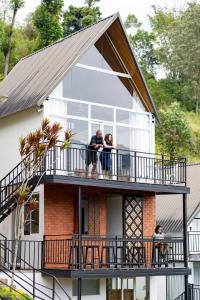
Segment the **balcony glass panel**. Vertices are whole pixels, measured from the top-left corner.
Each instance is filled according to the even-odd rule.
[[[135,113],[123,110],[117,110],[116,113],[116,121],[119,123],[130,124],[134,125],[135,123],[136,114]]]
[[[114,112],[112,108],[103,107],[92,105],[91,108],[91,117],[92,119],[96,119],[105,121],[109,121],[113,122],[114,118]]]
[[[83,103],[68,101],[67,104],[67,113],[68,115],[77,116],[88,118],[88,105],[84,103]]]

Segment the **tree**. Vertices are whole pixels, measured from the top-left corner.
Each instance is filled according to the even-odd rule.
[[[16,17],[18,10],[24,6],[24,0],[10,0],[10,7],[12,11],[12,19],[11,23],[8,28],[7,37],[7,46],[4,51],[5,57],[4,75],[4,77],[6,77],[8,73],[9,67],[9,63],[12,46],[12,40],[15,23]]]
[[[47,152],[53,148],[58,142],[59,134],[63,129],[60,123],[56,122],[51,125],[49,119],[44,119],[42,123],[40,128],[33,132],[31,132],[25,137],[20,137],[20,153],[24,166],[24,178],[22,178],[22,182],[17,190],[15,194],[16,201],[15,218],[14,230],[15,242],[15,246],[13,260],[13,274],[12,281],[11,285],[13,285],[16,265],[19,242],[21,239],[22,231],[24,226],[24,222],[26,222],[23,217],[24,206],[28,205],[29,209],[28,213],[30,214],[37,206],[37,202],[33,196],[34,189],[40,184],[42,178],[47,170],[43,171],[39,178],[35,187],[30,186],[30,181],[33,176],[40,170],[43,164],[46,157]],[[65,138],[60,147],[61,151],[65,149],[69,146],[72,135],[71,131],[65,131],[64,134]],[[53,164],[56,162],[54,160]],[[26,218],[29,216],[27,214]]]
[[[37,48],[41,48],[47,46],[52,43],[63,37],[63,32],[62,27],[60,23],[60,21],[62,13],[62,9],[64,4],[64,0],[42,0],[42,2],[40,6],[38,6],[34,13],[32,15],[32,20],[34,25],[38,31],[39,35],[38,36],[38,44]]]
[[[98,2],[100,2],[100,0],[85,0],[85,4],[89,7],[87,8],[92,8],[92,6],[93,6]]]
[[[69,6],[68,10],[65,11],[63,15],[63,20],[62,27],[63,25],[64,36],[66,36],[75,32],[100,20],[101,18],[101,13],[99,7],[95,7],[94,5],[96,1],[86,1],[87,5],[88,6],[79,7]]]
[[[155,67],[158,63],[157,56],[156,58],[154,45],[156,41],[154,33],[146,31],[142,28],[142,23],[139,22],[135,15],[131,14],[129,14],[125,22],[125,27],[128,29],[132,30],[134,32],[129,34],[129,39],[132,46],[136,54],[136,56],[142,68],[146,71],[152,73],[154,72]]]
[[[191,136],[191,130],[187,122],[184,114],[181,110],[179,104],[173,102],[166,110],[162,109],[159,112],[161,123],[158,127],[156,131],[157,142],[158,148],[163,152],[161,153],[166,154],[173,158],[177,155],[181,155],[189,148]]]
[[[181,80],[191,90],[191,94],[196,104],[196,113],[199,109],[200,97],[200,37],[199,33],[200,31],[200,25],[199,21],[200,17],[200,4],[196,2],[188,3],[187,9],[177,12],[173,10],[163,10],[154,8],[154,16],[150,19],[153,30],[157,36],[158,46],[159,46],[157,51],[161,63],[165,68],[170,77]]]

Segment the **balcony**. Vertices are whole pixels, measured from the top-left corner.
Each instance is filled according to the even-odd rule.
[[[91,166],[87,168],[87,161],[91,159],[97,152],[93,150],[89,150],[86,145],[76,144],[72,144],[68,149],[62,150],[59,145],[48,151],[46,158],[41,169],[34,174],[39,176],[43,174],[43,181],[50,182],[70,183],[90,186],[107,187],[122,189],[128,189],[145,190],[160,193],[169,193],[167,192],[183,193],[188,192],[186,185],[186,159],[184,158],[175,159],[171,160],[162,155],[117,149],[110,154],[105,154],[109,156],[110,166],[109,171],[105,173],[102,169],[102,166],[107,158],[105,155],[100,158],[100,152],[97,153],[97,165],[95,173],[91,173]]]
[[[189,260],[194,261],[200,261],[200,232],[198,231],[189,231],[188,234],[188,244]]]
[[[186,274],[190,271],[183,267],[184,262],[183,245],[183,239],[179,238],[167,238],[163,240],[154,240],[151,238],[128,238],[116,236],[115,237],[91,236],[81,236],[80,248],[79,245],[79,235],[72,235],[70,236],[45,236],[43,241],[20,241],[17,262],[17,269],[29,269],[30,265],[37,269],[43,269],[49,272],[70,277],[88,277],[92,276],[105,277],[112,277],[151,276],[182,274]],[[0,241],[0,245],[1,261],[10,266],[12,265],[12,261],[14,245],[14,241],[5,239]],[[165,254],[161,253],[160,248],[161,243],[167,247]]]

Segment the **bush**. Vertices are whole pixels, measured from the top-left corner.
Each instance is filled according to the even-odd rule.
[[[10,290],[10,288],[8,287],[6,288],[0,288],[0,297],[1,299],[10,300],[32,300],[32,298],[23,291],[21,290],[14,291]]]

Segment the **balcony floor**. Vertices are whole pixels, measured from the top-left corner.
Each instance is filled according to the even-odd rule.
[[[63,184],[78,185],[90,187],[97,187],[107,189],[114,189],[117,191],[121,190],[128,191],[126,190],[133,191],[138,191],[153,192],[157,194],[186,194],[190,193],[190,189],[188,187],[179,185],[169,184],[160,184],[149,182],[145,183],[139,182],[133,182],[114,180],[98,179],[81,177],[61,175],[50,175],[46,174],[42,179],[41,183],[56,183]],[[35,176],[31,183],[35,184],[39,180],[39,176]]]

